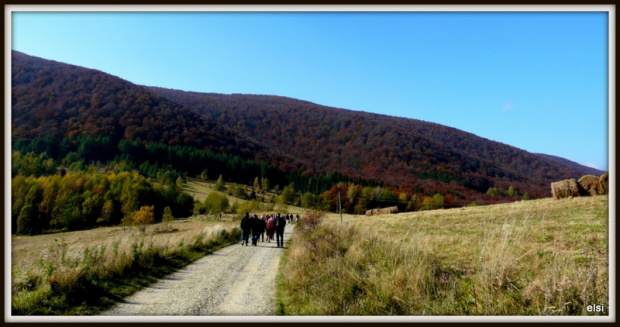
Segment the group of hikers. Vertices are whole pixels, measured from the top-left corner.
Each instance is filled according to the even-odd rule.
[[[299,213],[295,216],[292,214],[280,215],[280,213],[263,215],[260,219],[257,214],[251,215],[247,211],[242,219],[240,226],[242,230],[242,240],[241,245],[245,245],[248,246],[249,239],[251,234],[252,244],[253,246],[257,246],[259,237],[263,243],[265,240],[265,233],[269,244],[273,239],[275,232],[277,247],[283,247],[283,236],[285,227],[287,223],[292,223],[294,224],[299,222]]]

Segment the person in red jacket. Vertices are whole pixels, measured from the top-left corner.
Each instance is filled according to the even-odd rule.
[[[273,215],[268,215],[267,222],[266,230],[267,232],[267,237],[269,244],[272,239],[273,241],[275,230],[275,225],[276,217]]]

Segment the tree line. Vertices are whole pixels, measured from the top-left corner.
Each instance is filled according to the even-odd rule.
[[[106,226],[123,224],[138,224],[146,217],[140,212],[151,211],[153,221],[161,221],[166,211],[174,217],[185,217],[193,214],[194,200],[190,195],[184,192],[175,184],[167,185],[155,182],[141,175],[136,171],[109,172],[105,173],[99,172],[94,165],[86,170],[38,177],[18,175],[12,179],[12,210],[11,214],[13,233],[34,235],[47,230],[63,230],[67,231],[87,229],[99,226]]]
[[[313,174],[302,171],[285,172],[265,162],[243,158],[237,155],[198,149],[194,147],[122,139],[117,143],[107,136],[92,137],[83,134],[58,140],[50,136],[16,140],[13,146],[12,159],[12,211],[13,233],[36,234],[46,230],[78,230],[104,225],[131,224],[137,221],[161,221],[166,207],[173,217],[186,217],[197,211],[223,211],[233,207],[221,198],[194,204],[193,198],[182,190],[183,183],[188,176],[211,180],[224,177],[227,182],[255,188],[251,196],[237,190],[236,196],[256,201],[259,193],[270,190],[278,195],[270,201],[316,209],[334,211],[338,210],[338,194],[345,213],[362,214],[368,209],[397,205],[400,212],[462,206],[472,204],[464,202],[465,196],[451,193],[426,192],[421,188],[414,190],[393,188],[376,181],[359,178],[350,178],[339,173]],[[479,200],[481,205],[498,194],[496,188],[484,194],[488,198]],[[514,196],[520,194],[511,187],[507,195]]]

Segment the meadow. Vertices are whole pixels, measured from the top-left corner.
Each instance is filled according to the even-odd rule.
[[[304,224],[296,230],[279,283],[279,313],[289,315],[573,315],[609,314],[607,310],[603,312],[588,312],[587,305],[602,305],[609,308],[609,220],[607,195],[559,200],[546,199],[487,206],[415,212],[378,216],[358,216],[344,215],[342,224],[338,215],[308,212],[304,216]]]

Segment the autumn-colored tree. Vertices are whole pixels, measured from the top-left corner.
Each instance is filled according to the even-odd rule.
[[[141,233],[144,233],[146,230],[146,226],[150,224],[154,223],[154,206],[142,206],[138,212],[133,215],[133,225],[137,226]]]
[[[103,205],[101,211],[101,215],[97,222],[98,223],[108,225],[111,221],[111,219],[114,212],[114,206],[113,201],[109,200],[107,200]]]
[[[261,188],[260,184],[259,177],[256,177],[254,181],[254,190],[256,193],[260,193],[261,192]]]

